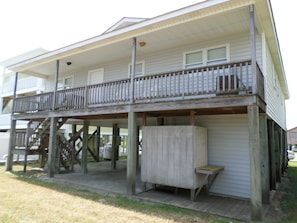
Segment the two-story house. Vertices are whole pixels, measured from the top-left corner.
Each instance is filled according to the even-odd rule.
[[[128,128],[127,191],[129,195],[135,193],[138,133],[142,128],[142,140],[148,145],[146,139],[155,140],[148,134],[147,127],[166,127],[172,137],[164,138],[163,145],[176,149],[170,138],[180,137],[178,154],[184,159],[192,160],[196,153],[185,153],[191,137],[191,142],[197,139],[196,130],[184,132],[178,131],[178,127],[193,126],[203,127],[207,133],[201,136],[206,152],[204,165],[224,166],[224,170],[217,177],[209,191],[214,194],[251,199],[252,219],[262,219],[262,203],[269,202],[270,191],[275,189],[285,167],[286,135],[285,100],[290,98],[280,51],[270,0],[209,0],[149,19],[131,18],[124,18],[101,35],[79,42],[9,66],[8,68],[16,73],[16,78],[21,73],[43,77],[47,80],[44,93],[31,96],[15,97],[11,125],[11,140],[9,157],[25,148],[25,154],[37,153],[44,154],[48,153],[48,176],[53,177],[57,168],[67,161],[71,163],[75,158],[72,144],[77,138],[76,133],[83,134],[82,158],[80,162],[82,170],[87,174],[87,135],[89,126],[112,126],[117,137],[119,128]],[[57,135],[58,130],[64,123],[84,125],[78,132],[74,127],[73,138],[63,143]],[[15,130],[17,123],[22,120],[30,121],[25,141]],[[164,177],[171,175],[169,167],[167,173],[161,162],[157,162]],[[144,159],[154,162],[160,154],[152,154]],[[12,170],[12,161],[8,159],[7,170]],[[149,152],[151,148],[143,148],[143,156]],[[170,165],[179,164],[178,155],[174,154],[176,162]],[[147,169],[149,164],[144,162],[140,168]],[[117,141],[115,136],[112,144],[116,147]],[[189,179],[194,176],[185,174]],[[169,157],[173,154],[161,154]],[[194,165],[191,171],[195,171]]]

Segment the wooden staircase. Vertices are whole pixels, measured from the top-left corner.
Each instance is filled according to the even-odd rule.
[[[27,130],[20,130],[16,131],[15,136],[15,143],[12,152],[13,154],[24,155],[24,172],[26,172],[27,161],[28,155],[40,155],[40,166],[43,168],[47,160],[48,149],[49,143],[50,122],[50,118],[46,118],[41,120],[30,120],[27,124]],[[66,118],[59,118],[57,124],[57,129],[59,130],[67,120]]]

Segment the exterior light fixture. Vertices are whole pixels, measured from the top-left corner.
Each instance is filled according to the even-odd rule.
[[[142,47],[144,47],[146,44],[146,42],[142,41],[140,43],[139,41],[139,46]]]

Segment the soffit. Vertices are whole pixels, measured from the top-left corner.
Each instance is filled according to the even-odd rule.
[[[239,33],[248,32],[249,28],[249,15],[247,6],[230,12],[220,13],[219,15],[207,17],[179,24],[137,36],[137,41],[144,41],[146,44],[145,48],[137,46],[137,56],[139,56],[183,45],[200,41],[205,41],[209,39],[213,39],[232,34]],[[107,44],[100,47],[78,53],[60,58],[60,71],[61,73],[79,69],[86,67],[91,67],[97,64],[103,64],[123,58],[131,58],[132,44],[131,38],[129,38],[112,44]],[[36,64],[25,71],[31,74],[53,75],[55,72],[55,61],[51,61],[46,63]],[[67,67],[66,63],[67,61],[71,61],[72,65]]]

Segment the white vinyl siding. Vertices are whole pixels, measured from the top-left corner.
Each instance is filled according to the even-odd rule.
[[[208,161],[208,165],[224,166],[224,170],[218,174],[211,187],[209,192],[226,196],[231,196],[243,198],[250,198],[250,172],[249,149],[248,115],[246,114],[238,115],[197,115],[195,118],[195,125],[207,128]],[[165,125],[189,125],[189,118],[174,117],[165,119]]]
[[[250,53],[250,46],[249,33],[242,33],[242,34],[227,36],[216,39],[192,43],[181,43],[182,45],[156,52],[152,52],[145,54],[137,54],[137,62],[145,61],[145,65],[143,67],[143,71],[145,75],[157,74],[184,69],[184,52],[190,52],[194,49],[209,49],[216,48],[224,44],[228,43],[229,49],[229,53],[228,57],[230,62],[247,60],[251,58]],[[104,68],[104,82],[118,80],[127,78],[129,66],[127,66],[131,61],[131,57],[127,57],[105,63],[100,63],[100,61],[95,65],[78,70],[75,70],[70,73],[63,73],[59,74],[59,77],[74,75],[74,80],[73,87],[78,87],[87,85],[87,79],[88,71],[93,69]],[[54,87],[54,75],[50,75],[46,87],[46,91],[52,91]],[[260,62],[261,58],[256,60]]]
[[[286,118],[285,101],[279,81],[278,77],[278,73],[276,72],[269,48],[266,46],[265,39],[263,39],[263,50],[264,48],[263,55],[265,61],[266,59],[265,69],[263,69],[264,74],[265,78],[265,97],[267,105],[266,107],[267,109],[266,111],[268,116],[270,117],[279,125],[284,129],[286,129]]]
[[[220,194],[246,198],[250,198],[250,178],[249,155],[249,141],[248,122],[247,115],[218,115],[214,116],[198,116],[196,120],[196,125],[206,127],[208,132],[208,161],[209,165],[213,165],[224,166],[224,170],[218,175],[210,189],[210,192]]]

